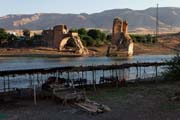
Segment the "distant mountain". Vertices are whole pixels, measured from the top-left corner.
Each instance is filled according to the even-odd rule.
[[[68,25],[69,28],[83,28],[81,27],[90,28],[94,28],[111,29],[113,20],[116,17],[120,17],[123,19],[128,21],[130,30],[143,29],[155,29],[156,21],[156,8],[149,8],[145,10],[120,9],[107,10],[99,13],[89,14],[84,13],[80,14],[69,14],[49,13],[45,13],[29,14],[25,15],[17,14],[0,17],[0,27],[2,27],[10,30],[17,29],[27,29],[36,30],[47,29],[54,26],[55,25],[60,24],[64,24]],[[180,8],[170,7],[162,7],[160,8],[159,9],[159,25],[161,28],[168,29],[172,27],[180,27]]]

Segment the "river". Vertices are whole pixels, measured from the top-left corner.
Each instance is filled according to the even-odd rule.
[[[103,65],[118,64],[128,63],[139,62],[160,62],[168,60],[172,58],[174,56],[172,55],[142,55],[140,56],[134,56],[130,58],[109,57],[71,57],[55,58],[37,57],[0,57],[0,70],[11,70],[22,69],[41,68],[45,68],[63,66],[75,66],[84,65],[82,66],[89,65],[100,65],[105,64]]]
[[[60,67],[61,66],[77,66],[81,65],[85,66],[90,65],[100,65],[105,64],[103,65],[119,64],[128,63],[147,62],[161,62],[166,61],[171,59],[174,55],[143,55],[139,56],[134,56],[130,58],[109,57],[72,57],[55,58],[37,57],[0,57],[0,71],[9,70],[25,69],[40,68]],[[30,84],[29,77],[25,76],[21,76],[11,77],[10,80],[11,81],[10,86],[12,88],[23,88],[32,87]],[[131,70],[130,68],[130,72],[126,71],[124,77],[128,76],[127,80],[134,79],[137,77],[136,68],[132,68]],[[154,68],[148,67],[145,72],[142,69],[141,78],[151,77],[154,73]],[[4,77],[0,77],[0,91],[2,91],[4,87]],[[88,72],[86,76],[90,83],[91,81],[92,83],[92,73]],[[97,83],[99,80],[102,75],[102,71],[97,72],[97,77],[96,75]],[[75,79],[78,75],[77,73],[73,73],[70,76]],[[109,76],[112,74],[108,71],[106,71],[104,75]],[[66,73],[62,75],[62,77],[67,78],[67,74]],[[160,68],[159,67],[158,72],[162,72],[163,70],[164,69]],[[45,75],[43,76],[42,76],[44,80],[47,79],[46,75]],[[7,80],[6,83],[6,88],[8,87],[7,84]],[[34,83],[37,84],[37,83],[38,82]]]

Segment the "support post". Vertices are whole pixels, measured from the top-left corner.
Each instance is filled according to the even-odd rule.
[[[93,81],[93,85],[94,91],[96,91],[96,87],[95,74],[93,69],[92,73]]]
[[[8,77],[8,91],[10,91],[10,83],[9,74]]]
[[[36,96],[36,86],[34,82],[34,105],[38,104],[37,103]]]
[[[6,92],[6,86],[5,79],[5,75],[4,77],[4,92]]]

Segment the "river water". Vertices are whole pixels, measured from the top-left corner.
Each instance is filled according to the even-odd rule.
[[[172,58],[174,56],[172,55],[142,55],[140,56],[134,56],[130,58],[109,57],[72,57],[54,58],[49,58],[41,57],[43,58],[33,57],[0,57],[0,71],[3,70],[9,70],[22,69],[41,68],[45,68],[63,66],[75,66],[84,65],[82,66],[91,65],[100,65],[105,64],[103,65],[118,64],[128,63],[141,62],[160,62],[168,60]]]
[[[166,61],[171,59],[174,55],[143,55],[139,56],[134,56],[130,58],[109,57],[68,57],[56,58],[36,57],[0,57],[0,71],[9,70],[25,69],[40,68],[60,67],[61,66],[77,66],[81,65],[85,66],[90,65],[103,65],[119,64],[128,63],[147,62],[161,62]],[[24,88],[29,87],[30,84],[28,80],[30,79],[26,76],[16,76],[18,77],[13,78],[15,77],[10,78],[11,82],[11,88]],[[154,69],[155,68],[149,68],[145,70],[147,71],[143,73],[145,77],[147,77],[153,75]],[[128,76],[129,76],[129,79],[134,79],[136,76],[136,69],[134,68],[135,69],[131,69],[131,71]],[[4,78],[2,77],[0,77],[0,91],[3,90]],[[92,73],[90,72],[85,76],[90,80],[92,80]],[[100,72],[97,72],[97,79],[99,79],[102,75],[102,71],[98,71]],[[71,76],[71,77],[76,78],[78,75],[75,73],[74,72]],[[108,70],[105,74],[105,75],[110,76],[111,74]],[[160,68],[158,71],[161,72],[164,70]],[[67,78],[67,75],[63,75],[63,77]],[[7,83],[6,86],[7,88]]]

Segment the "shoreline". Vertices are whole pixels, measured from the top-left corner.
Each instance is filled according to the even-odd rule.
[[[2,54],[4,55],[0,54],[0,57],[43,57],[54,58],[69,57],[69,58],[74,57],[108,57],[105,55],[89,55],[73,54],[32,54],[29,53],[25,54]],[[137,56],[153,55],[175,55],[177,54],[173,52],[169,53],[159,53],[154,52],[150,53],[137,53],[130,57]],[[119,55],[117,56],[108,56],[111,57],[120,57],[124,58],[125,56],[125,58],[129,56]]]
[[[103,46],[101,47],[93,47],[89,48],[89,55],[85,55],[73,53],[67,52],[60,52],[56,50],[58,49],[49,48],[45,47],[27,48],[0,48],[0,57],[45,57],[52,58],[69,57],[106,57],[106,50],[107,46]],[[158,46],[150,47],[144,46],[143,48],[138,45],[135,45],[134,52],[133,56],[146,55],[175,55],[176,53],[177,52],[171,49],[163,48]],[[127,57],[125,58],[129,57],[123,53],[119,52],[116,52],[119,54],[116,56],[109,56],[112,57]]]

